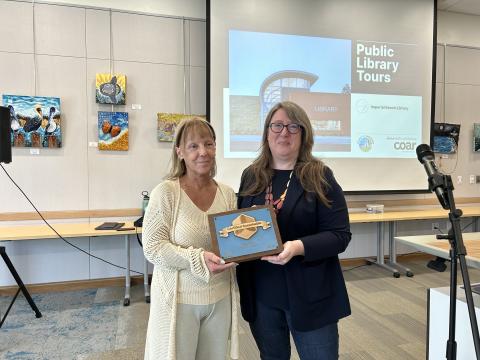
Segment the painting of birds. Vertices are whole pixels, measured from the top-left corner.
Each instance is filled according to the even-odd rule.
[[[17,147],[47,147],[52,148],[61,147],[62,142],[61,123],[60,99],[55,97],[26,96],[16,95],[3,95],[2,100],[4,105],[9,108],[12,137],[12,146]]]

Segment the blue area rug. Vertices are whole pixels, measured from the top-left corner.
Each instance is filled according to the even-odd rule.
[[[123,306],[119,300],[103,299],[96,294],[102,289],[90,289],[78,291],[38,294],[31,295],[42,314],[42,318],[36,318],[35,314],[21,293],[16,300],[0,331],[0,359],[16,360],[35,359],[80,359],[86,357],[90,354],[114,349],[117,330],[119,313]],[[0,311],[3,316],[13,296],[0,296]]]

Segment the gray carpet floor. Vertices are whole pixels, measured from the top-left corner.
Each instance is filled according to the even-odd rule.
[[[0,359],[18,360],[33,359],[142,359],[149,308],[143,298],[143,287],[139,285],[132,288],[131,306],[123,307],[122,302],[124,290],[116,287],[31,295],[44,317],[37,319],[23,296],[19,296],[0,331]],[[409,258],[407,264],[416,275],[412,278],[402,277],[396,280],[388,272],[375,266],[363,266],[344,270],[352,307],[352,315],[339,323],[340,339],[340,360],[394,359],[424,359],[426,351],[427,289],[449,285],[449,272],[440,273],[427,269],[425,258]],[[242,319],[240,332],[241,360],[259,360],[259,355],[247,324]],[[5,312],[12,297],[0,296],[0,314]],[[472,282],[480,282],[480,270],[468,269]],[[292,359],[299,359],[293,346]]]

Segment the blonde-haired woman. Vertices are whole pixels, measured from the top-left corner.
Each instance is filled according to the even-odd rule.
[[[150,311],[145,350],[145,359],[173,360],[225,360],[228,352],[228,338],[231,338],[230,357],[238,359],[238,340],[236,312],[235,285],[233,263],[227,264],[211,251],[211,241],[208,226],[208,214],[231,210],[236,207],[236,196],[231,188],[213,180],[216,171],[215,154],[215,132],[209,123],[197,117],[181,122],[177,128],[175,141],[172,153],[172,165],[167,179],[158,185],[152,192],[143,223],[143,244],[145,257],[154,265],[152,282]]]
[[[242,315],[248,321],[260,352],[261,359],[290,360],[290,333],[293,338],[301,360],[323,360],[338,359],[338,320],[350,314],[350,307],[345,284],[337,255],[346,249],[351,238],[347,206],[342,190],[330,169],[312,155],[314,141],[313,130],[306,112],[294,102],[285,101],[275,105],[270,111],[265,121],[261,150],[259,156],[243,173],[240,186],[238,207],[243,208],[255,205],[271,204],[276,210],[278,224],[284,247],[280,254],[240,264],[237,269]]]

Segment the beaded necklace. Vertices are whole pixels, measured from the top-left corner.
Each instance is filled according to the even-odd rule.
[[[276,214],[278,214],[279,211],[282,207],[286,197],[288,189],[291,179],[293,173],[293,169],[290,173],[288,181],[286,185],[285,189],[278,199],[274,201],[273,199],[272,188],[272,183],[271,181],[266,190],[265,199],[265,205],[272,205]]]

